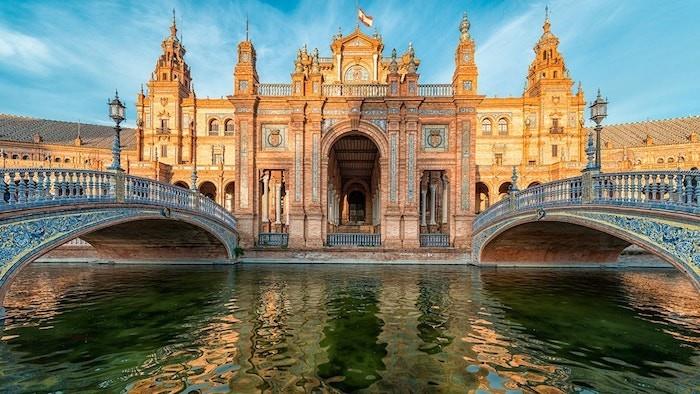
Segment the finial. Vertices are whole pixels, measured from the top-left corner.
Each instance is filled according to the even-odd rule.
[[[543,27],[543,29],[545,32],[549,32],[551,23],[550,22],[549,10],[548,5],[545,8],[545,19]]]
[[[118,95],[118,91],[119,90],[115,89],[115,98],[118,99],[119,98]]]
[[[393,47],[391,54],[391,61],[389,67],[389,72],[394,73],[398,72],[397,53],[396,49],[394,48]]]
[[[175,8],[173,8],[172,11],[172,24],[170,29],[171,33],[171,37],[177,39],[176,33],[177,35],[176,19]]]
[[[408,52],[411,56],[412,55],[415,53],[414,50],[412,43],[412,41],[409,41],[408,48]]]
[[[141,95],[144,95],[144,92],[143,83],[140,84],[140,89]]]
[[[511,187],[510,191],[513,192],[518,192],[519,190],[517,184],[518,178],[518,174],[516,166],[513,166],[512,169],[511,183]]]
[[[373,35],[373,38],[377,39],[379,38],[379,34],[377,28],[375,27]]]
[[[599,87],[597,91],[597,98],[602,98],[601,96],[601,92]]]
[[[245,35],[246,39],[244,40],[249,41],[249,22],[248,15],[246,15]]]
[[[469,36],[469,32],[470,24],[468,20],[466,10],[463,14],[459,29],[461,34],[460,37],[460,41],[464,41],[468,40]]]
[[[342,30],[340,26],[338,28],[338,32],[336,36],[338,40],[342,38]]]

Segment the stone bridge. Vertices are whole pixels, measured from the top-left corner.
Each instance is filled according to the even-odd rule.
[[[564,265],[574,263],[600,263],[616,261],[621,251],[631,244],[635,244],[675,266],[688,275],[696,287],[700,290],[700,171],[660,171],[652,172],[600,173],[594,170],[584,172],[582,176],[556,181],[519,191],[515,189],[504,199],[479,215],[473,225],[472,261],[480,265]]]
[[[79,237],[93,246],[101,258],[116,260],[179,260],[216,259],[227,260],[233,258],[238,242],[236,219],[221,206],[197,192],[147,179],[127,175],[120,171],[102,172],[86,170],[48,169],[5,169],[1,171],[0,198],[0,301],[8,282],[22,267],[49,251],[75,238]]]

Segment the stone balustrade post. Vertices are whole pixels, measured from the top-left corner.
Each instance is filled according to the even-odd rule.
[[[126,177],[124,171],[113,171],[114,178],[113,176],[114,186],[113,184],[115,196],[114,196],[117,203],[123,203],[125,200],[125,189]]]
[[[581,179],[581,201],[583,204],[590,203],[595,199],[595,185],[596,177],[600,172],[596,170],[589,170],[583,172]]]

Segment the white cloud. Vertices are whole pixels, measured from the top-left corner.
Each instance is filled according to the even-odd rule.
[[[0,62],[14,68],[28,70],[34,72],[45,72],[54,62],[49,46],[44,43],[41,39],[15,31],[0,26]]]

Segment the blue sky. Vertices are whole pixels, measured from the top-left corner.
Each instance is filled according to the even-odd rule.
[[[195,2],[161,0],[112,2],[104,1],[22,1],[0,0],[0,112],[55,119],[108,124],[105,101],[117,87],[127,102],[127,125],[133,121],[133,101],[141,83],[146,83],[161,51],[160,42],[168,33],[172,7],[176,12],[198,97],[230,95],[231,89],[236,43],[244,37],[245,15],[250,16],[250,34],[258,53],[258,71],[262,82],[288,82],[297,48],[306,43],[311,48],[318,47],[322,56],[328,56],[331,36],[341,27],[346,34],[356,26],[355,1],[286,1],[258,0]],[[553,32],[560,38],[560,47],[573,79],[582,83],[589,102],[599,86],[610,101],[608,123],[614,123],[700,114],[700,1],[607,0],[476,1],[361,0],[360,5],[373,19],[384,39],[386,56],[394,46],[401,53],[411,40],[422,63],[419,70],[422,82],[447,83],[452,79],[454,50],[458,40],[458,24],[465,9],[468,13],[477,47],[480,93],[499,97],[520,95],[527,69],[534,55],[532,49],[540,35],[546,3],[550,7]]]

